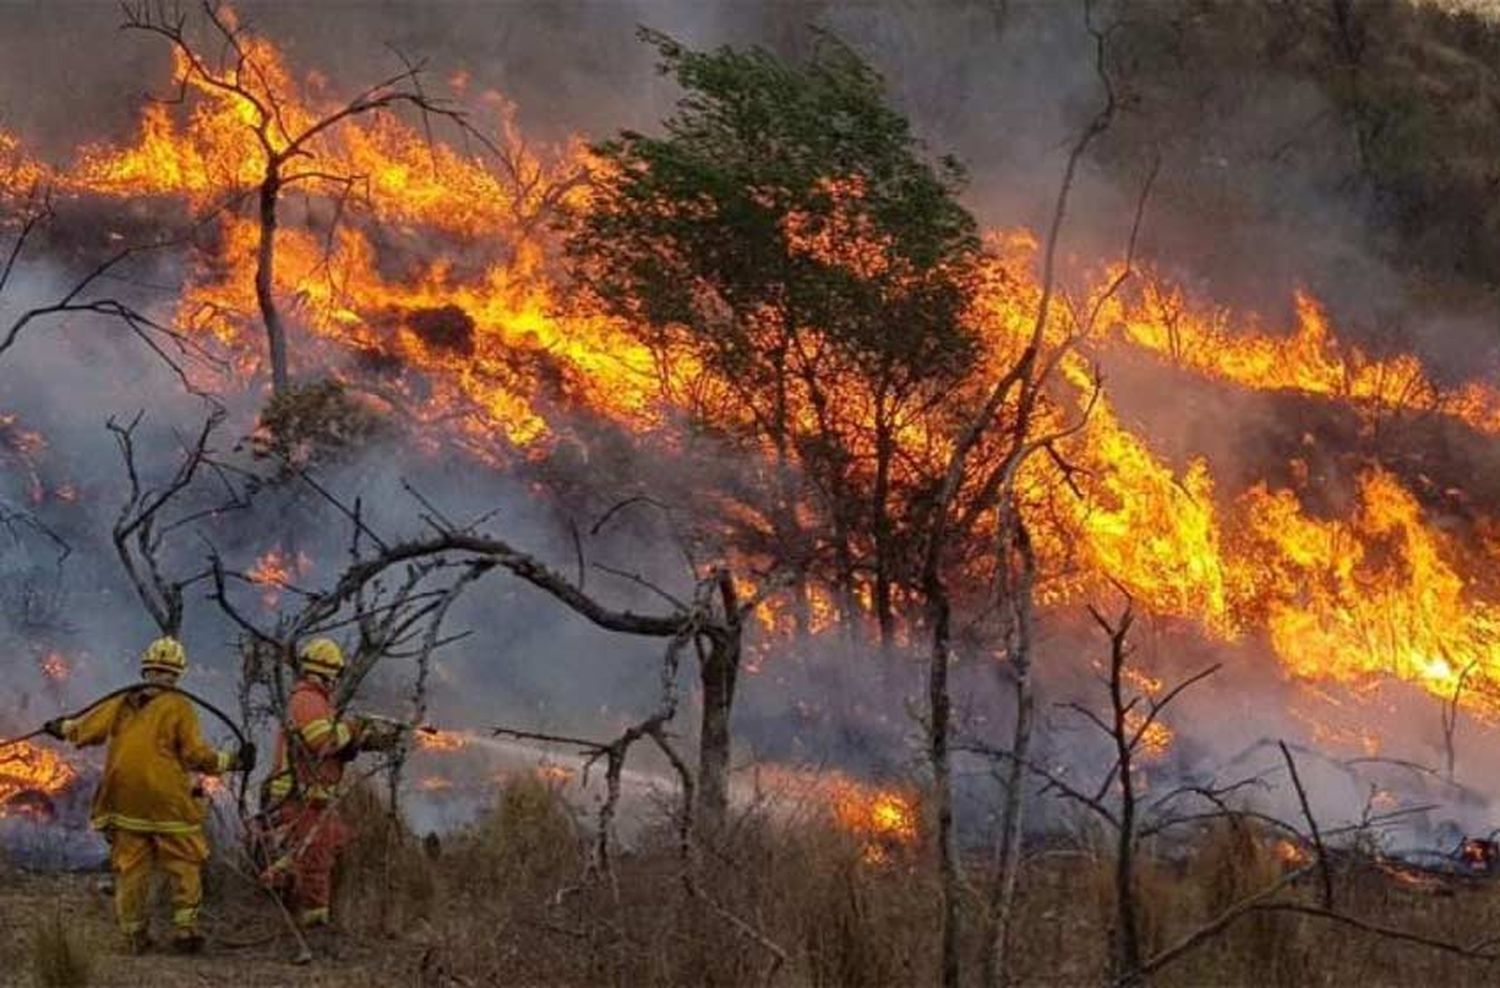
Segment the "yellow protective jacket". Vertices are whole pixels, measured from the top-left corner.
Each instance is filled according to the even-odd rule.
[[[219,775],[228,770],[233,760],[232,752],[215,750],[202,739],[195,709],[182,694],[145,690],[115,697],[77,719],[63,722],[64,737],[81,747],[108,742],[104,772],[93,801],[91,823],[95,829],[172,834],[200,832],[205,807],[192,795],[193,781],[188,771]]]

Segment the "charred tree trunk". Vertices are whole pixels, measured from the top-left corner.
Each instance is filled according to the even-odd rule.
[[[1136,843],[1136,799],[1133,776],[1133,731],[1126,718],[1131,706],[1124,696],[1123,670],[1128,654],[1126,641],[1132,622],[1132,614],[1127,610],[1111,633],[1111,656],[1109,688],[1113,716],[1112,731],[1116,749],[1116,767],[1120,789],[1120,805],[1115,874],[1116,918],[1112,941],[1112,963],[1114,975],[1121,985],[1139,985],[1141,961],[1136,895],[1135,859]]]
[[[1003,509],[999,529],[997,586],[1002,612],[1007,615],[1006,635],[1017,715],[1010,745],[1013,756],[1007,763],[1003,810],[995,851],[993,880],[986,920],[983,983],[990,988],[997,988],[1007,980],[1007,955],[1023,832],[1025,767],[1028,763],[1033,726],[1034,702],[1032,687],[1032,594],[1036,573],[1036,557],[1023,521],[1013,502]]]
[[[256,296],[267,338],[269,363],[271,367],[273,394],[277,396],[285,395],[289,387],[285,331],[274,295],[275,238],[278,224],[277,209],[281,184],[279,165],[273,164],[268,166],[259,194],[259,236],[255,282]]]
[[[932,635],[928,688],[929,713],[928,754],[933,773],[933,811],[937,829],[938,868],[940,883],[940,969],[940,984],[945,988],[958,988],[959,966],[957,946],[958,892],[958,875],[953,836],[953,813],[951,779],[950,699],[948,681],[951,634],[951,607],[945,585],[935,572],[929,571],[925,581]]]
[[[857,645],[864,640],[863,627],[863,616],[856,593],[854,553],[850,541],[848,521],[843,520],[844,506],[835,507],[836,517],[834,525],[834,546],[837,570],[839,615],[841,628],[846,639],[851,645]],[[845,495],[841,492],[835,495],[840,499]]]
[[[874,602],[882,648],[888,651],[893,647],[895,638],[895,623],[893,611],[893,590],[891,550],[892,528],[890,516],[890,472],[895,450],[893,430],[882,399],[877,410],[876,427],[876,467],[872,498],[875,568]]]
[[[700,678],[702,689],[702,716],[700,730],[698,805],[697,810],[700,823],[707,832],[716,832],[723,821],[728,807],[728,781],[731,753],[731,737],[730,722],[735,688],[738,641],[715,640],[709,646],[701,665]]]
[[[700,649],[700,682],[702,690],[702,711],[700,727],[697,802],[698,821],[706,833],[717,833],[725,820],[729,803],[728,794],[732,749],[731,720],[742,650],[742,627],[739,615],[739,605],[732,579],[727,572],[720,572],[718,579],[720,598],[724,613],[724,625],[708,637],[707,650]]]
[[[796,634],[799,640],[809,637],[811,626],[811,608],[801,527],[797,517],[797,494],[792,459],[788,383],[787,348],[790,342],[785,342],[773,356],[775,391],[771,436],[775,450],[776,488],[774,496],[773,521],[778,550],[784,563],[799,575],[792,589],[792,610]]]

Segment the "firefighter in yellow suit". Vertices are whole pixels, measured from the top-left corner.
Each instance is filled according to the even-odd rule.
[[[220,774],[231,770],[250,771],[254,764],[254,746],[248,743],[236,752],[216,750],[203,741],[194,707],[184,695],[150,687],[174,685],[187,666],[183,646],[171,637],[154,641],[141,656],[141,668],[146,687],[111,699],[73,720],[57,719],[45,725],[49,734],[82,747],[108,742],[104,771],[92,805],[91,824],[109,840],[111,866],[115,876],[115,909],[129,951],[139,954],[150,948],[147,911],[152,873],[158,869],[168,875],[172,892],[173,947],[181,952],[196,953],[204,944],[196,924],[202,893],[200,868],[210,852],[203,831],[204,806],[194,797],[191,773]]]

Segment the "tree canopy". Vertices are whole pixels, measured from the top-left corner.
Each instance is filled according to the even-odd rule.
[[[873,569],[877,609],[885,626],[893,583],[893,539],[912,493],[895,477],[896,434],[933,410],[971,368],[977,340],[966,316],[984,252],[974,219],[958,200],[966,175],[951,157],[931,159],[902,114],[889,104],[882,78],[846,45],[823,33],[804,64],[787,63],[762,49],[694,51],[658,32],[642,31],[684,93],[658,137],[626,131],[594,148],[602,162],[591,205],[569,236],[567,249],[582,283],[656,349],[691,357],[713,384],[697,407],[702,421],[727,434],[767,444],[783,474],[769,511],[780,560],[806,570],[825,547],[831,549],[842,587],[852,593],[857,571]],[[800,483],[811,484],[833,532],[829,546],[809,541],[795,515]]]

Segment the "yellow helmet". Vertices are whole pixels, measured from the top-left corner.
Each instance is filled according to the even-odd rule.
[[[141,655],[141,671],[161,671],[179,675],[186,670],[186,656],[184,648],[179,641],[171,637],[163,637],[153,641]]]
[[[306,643],[301,652],[300,668],[305,673],[316,673],[334,679],[341,673],[345,665],[345,661],[342,651],[336,642],[328,638],[318,638]]]

